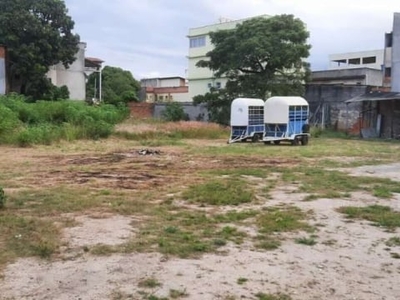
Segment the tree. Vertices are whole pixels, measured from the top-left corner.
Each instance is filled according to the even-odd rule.
[[[308,79],[310,73],[308,64],[303,61],[309,56],[310,45],[306,44],[309,35],[304,23],[292,15],[280,15],[269,18],[254,18],[243,22],[234,29],[217,31],[210,33],[211,40],[214,45],[214,49],[206,54],[207,59],[198,62],[196,66],[208,68],[213,71],[216,77],[226,77],[228,81],[224,89],[217,92],[211,92],[195,98],[195,103],[207,103],[208,109],[212,108],[219,113],[229,117],[230,102],[234,99],[229,97],[249,97],[265,99],[272,95],[302,95],[304,91],[304,84]],[[228,109],[228,113],[220,110]]]
[[[131,101],[138,101],[137,93],[140,89],[140,85],[138,81],[134,78],[130,71],[127,71],[116,67],[106,66],[102,71],[102,99],[107,103],[114,104],[121,103],[125,103]],[[87,93],[90,97],[99,98],[99,79],[98,73],[94,73],[89,76],[86,88],[87,89]]]
[[[188,117],[184,110],[183,106],[180,103],[176,102],[170,102],[172,103],[167,103],[165,109],[162,114],[163,118],[167,121],[174,122],[185,120],[188,120]]]
[[[4,44],[8,48],[9,62],[8,68],[9,72],[9,81],[13,90],[29,96],[38,97],[48,92],[53,87],[45,81],[45,75],[48,71],[50,66],[60,63],[67,67],[74,62],[76,54],[78,50],[79,36],[73,33],[74,23],[69,15],[63,0],[0,0],[0,44]],[[15,82],[14,78],[18,78],[18,83]]]

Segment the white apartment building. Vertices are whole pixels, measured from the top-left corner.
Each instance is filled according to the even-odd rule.
[[[51,81],[54,85],[60,87],[64,85],[67,86],[70,94],[70,99],[77,100],[86,100],[86,88],[85,65],[85,55],[86,43],[81,42],[78,46],[78,51],[76,55],[76,60],[66,69],[62,63],[52,66],[47,74],[47,76]]]
[[[377,50],[365,51],[334,54],[329,55],[329,63],[330,61],[329,69],[332,70],[344,69],[359,68],[365,67],[380,70],[382,70],[384,63],[384,49],[379,49]]]
[[[239,24],[246,20],[252,19],[250,18],[245,18],[247,19],[233,20],[220,19],[219,23],[189,29],[189,33],[187,37],[189,38],[189,53],[188,58],[189,62],[187,75],[188,77],[189,95],[189,99],[193,99],[194,96],[199,95],[203,95],[210,91],[212,87],[219,89],[225,87],[228,78],[216,78],[213,72],[207,68],[200,68],[195,65],[200,61],[207,59],[206,54],[214,48],[211,42],[210,32],[233,29]],[[270,17],[267,15],[255,16],[258,17]]]

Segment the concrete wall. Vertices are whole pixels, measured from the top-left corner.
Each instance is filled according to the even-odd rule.
[[[381,70],[382,66],[384,63],[384,52],[383,48],[378,50],[365,51],[334,54],[329,55],[329,60],[330,62],[329,69],[345,69],[365,67]],[[366,63],[365,58],[375,57],[376,61],[373,63]],[[355,60],[359,60],[359,64],[351,64],[350,62],[355,59]]]
[[[203,95],[210,91],[210,89],[209,85],[216,88],[217,87],[216,85],[218,81],[221,85],[221,88],[224,88],[226,84],[227,80],[226,78],[220,78],[216,79],[210,78],[206,78],[204,79],[198,79],[190,81],[189,88],[189,93],[188,97],[190,101],[194,98],[192,97],[199,95]]]
[[[382,86],[383,75],[382,71],[370,68],[356,68],[354,69],[328,70],[324,71],[316,71],[312,72],[312,84],[336,84],[357,85]]]
[[[77,100],[86,100],[86,89],[85,66],[85,53],[86,43],[80,43],[75,62],[70,65],[67,69],[61,64],[56,65],[51,67],[47,75],[51,80],[53,84],[59,87],[65,85],[68,87],[70,95],[70,99]]]
[[[400,13],[394,13],[393,29],[392,36],[393,40],[392,41],[392,60],[391,81],[391,86],[392,91],[396,92],[400,92]]]
[[[357,86],[343,85],[315,85],[311,84],[306,86],[306,90],[305,99],[309,102],[311,115],[310,122],[312,125],[316,124],[320,125],[323,124],[327,127],[342,130],[358,130],[354,127],[358,126],[361,109],[361,103],[347,104],[343,102],[357,96],[366,93],[369,89],[369,87],[356,85]]]
[[[208,121],[208,111],[205,106],[206,105],[202,105],[194,106],[191,102],[187,102],[185,103],[181,103],[185,112],[191,121]],[[153,117],[156,118],[162,118],[163,111],[167,108],[166,107],[167,103],[156,103],[155,105],[154,103],[154,108]]]
[[[160,86],[158,87],[175,87],[182,86],[182,80],[179,78],[170,78],[168,79],[161,79],[160,82]]]

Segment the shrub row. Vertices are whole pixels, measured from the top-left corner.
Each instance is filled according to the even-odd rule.
[[[128,109],[125,107],[118,107],[110,105],[91,106],[83,102],[73,101],[60,101],[54,102],[42,101],[38,101],[34,103],[27,103],[23,97],[18,95],[0,96],[0,143],[5,144],[16,144],[22,146],[28,146],[34,144],[49,144],[57,140],[95,139],[107,137],[113,132],[114,126],[128,116]]]

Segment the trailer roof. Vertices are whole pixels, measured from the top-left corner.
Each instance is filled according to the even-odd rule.
[[[276,96],[268,99],[267,98],[266,104],[270,105],[272,104],[276,104],[292,106],[304,106],[304,105],[308,106],[308,103],[304,98],[296,96]]]
[[[232,106],[248,107],[249,106],[263,106],[265,102],[261,99],[251,98],[237,98],[232,101]]]

